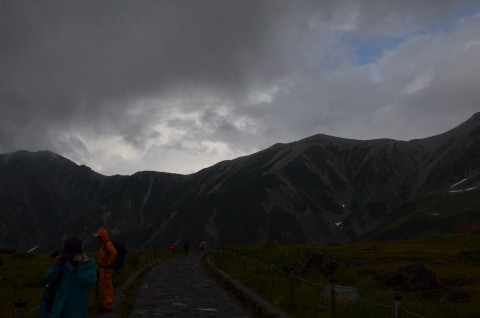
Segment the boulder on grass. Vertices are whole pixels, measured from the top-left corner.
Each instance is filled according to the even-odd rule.
[[[310,258],[300,271],[298,276],[304,277],[310,275],[314,270],[318,270],[325,276],[330,276],[336,270],[337,266],[337,262],[334,256],[328,253],[323,253],[325,254],[314,255]]]
[[[445,301],[457,303],[468,303],[470,299],[470,295],[467,293],[463,287],[456,285],[448,287],[444,290],[440,299],[440,301]]]
[[[399,287],[406,291],[418,291],[431,289],[437,286],[437,279],[434,273],[426,269],[425,264],[413,264],[408,266],[401,268],[390,274],[387,282],[389,285]]]
[[[337,285],[334,285],[333,288],[335,292],[335,299],[338,301],[342,301],[346,300],[351,301],[355,301],[360,299],[359,293],[357,288],[353,287]],[[332,285],[328,284],[323,290],[321,294],[321,296],[325,299],[329,299],[330,301],[332,294]]]
[[[457,254],[457,258],[467,260],[480,261],[480,250],[474,250],[472,251],[463,251]]]

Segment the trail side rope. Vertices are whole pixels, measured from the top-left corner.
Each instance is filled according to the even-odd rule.
[[[272,269],[284,275],[292,277],[304,283],[317,287],[322,289],[329,285],[327,284],[322,285],[302,278],[294,274],[286,272],[277,267],[274,263],[268,264],[261,261],[258,258],[254,260],[245,256],[241,256],[244,258],[251,261],[255,261],[256,263],[268,268]],[[394,306],[384,304],[373,301],[361,298],[358,300],[368,303],[387,308],[394,309]],[[402,308],[400,310],[413,316],[420,318],[426,318],[426,317]],[[233,252],[227,251],[227,252],[231,258]],[[224,255],[224,252],[221,253]]]

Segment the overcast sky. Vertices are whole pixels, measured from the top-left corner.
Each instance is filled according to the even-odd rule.
[[[254,153],[277,143],[291,142],[320,133],[352,139],[390,138],[404,140],[429,137],[452,129],[480,110],[480,1],[440,0],[368,0],[256,1],[232,0],[168,0],[37,1],[0,0],[0,152],[50,150],[105,175],[126,174],[147,170],[189,174],[221,161]]]

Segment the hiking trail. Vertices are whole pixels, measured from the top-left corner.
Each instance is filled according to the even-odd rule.
[[[140,287],[131,312],[129,318],[164,317],[214,317],[249,318],[254,317],[242,304],[235,299],[210,276],[201,265],[201,254],[191,253],[186,256],[179,256],[160,262],[145,276]]]

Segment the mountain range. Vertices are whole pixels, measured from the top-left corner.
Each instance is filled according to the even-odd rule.
[[[108,228],[115,239],[125,241],[130,247],[165,246],[169,240],[179,242],[205,240],[212,245],[243,244],[272,240],[281,243],[308,243],[398,239],[458,231],[460,224],[480,220],[480,113],[476,113],[464,123],[449,131],[429,138],[401,141],[389,139],[353,140],[319,134],[294,142],[274,145],[254,154],[222,162],[189,175],[144,171],[128,176],[105,176],[50,151],[29,152],[19,151],[0,155],[0,246],[22,250],[49,250],[59,246],[67,236],[77,236],[83,240],[87,248],[95,248],[94,232],[100,227]]]

